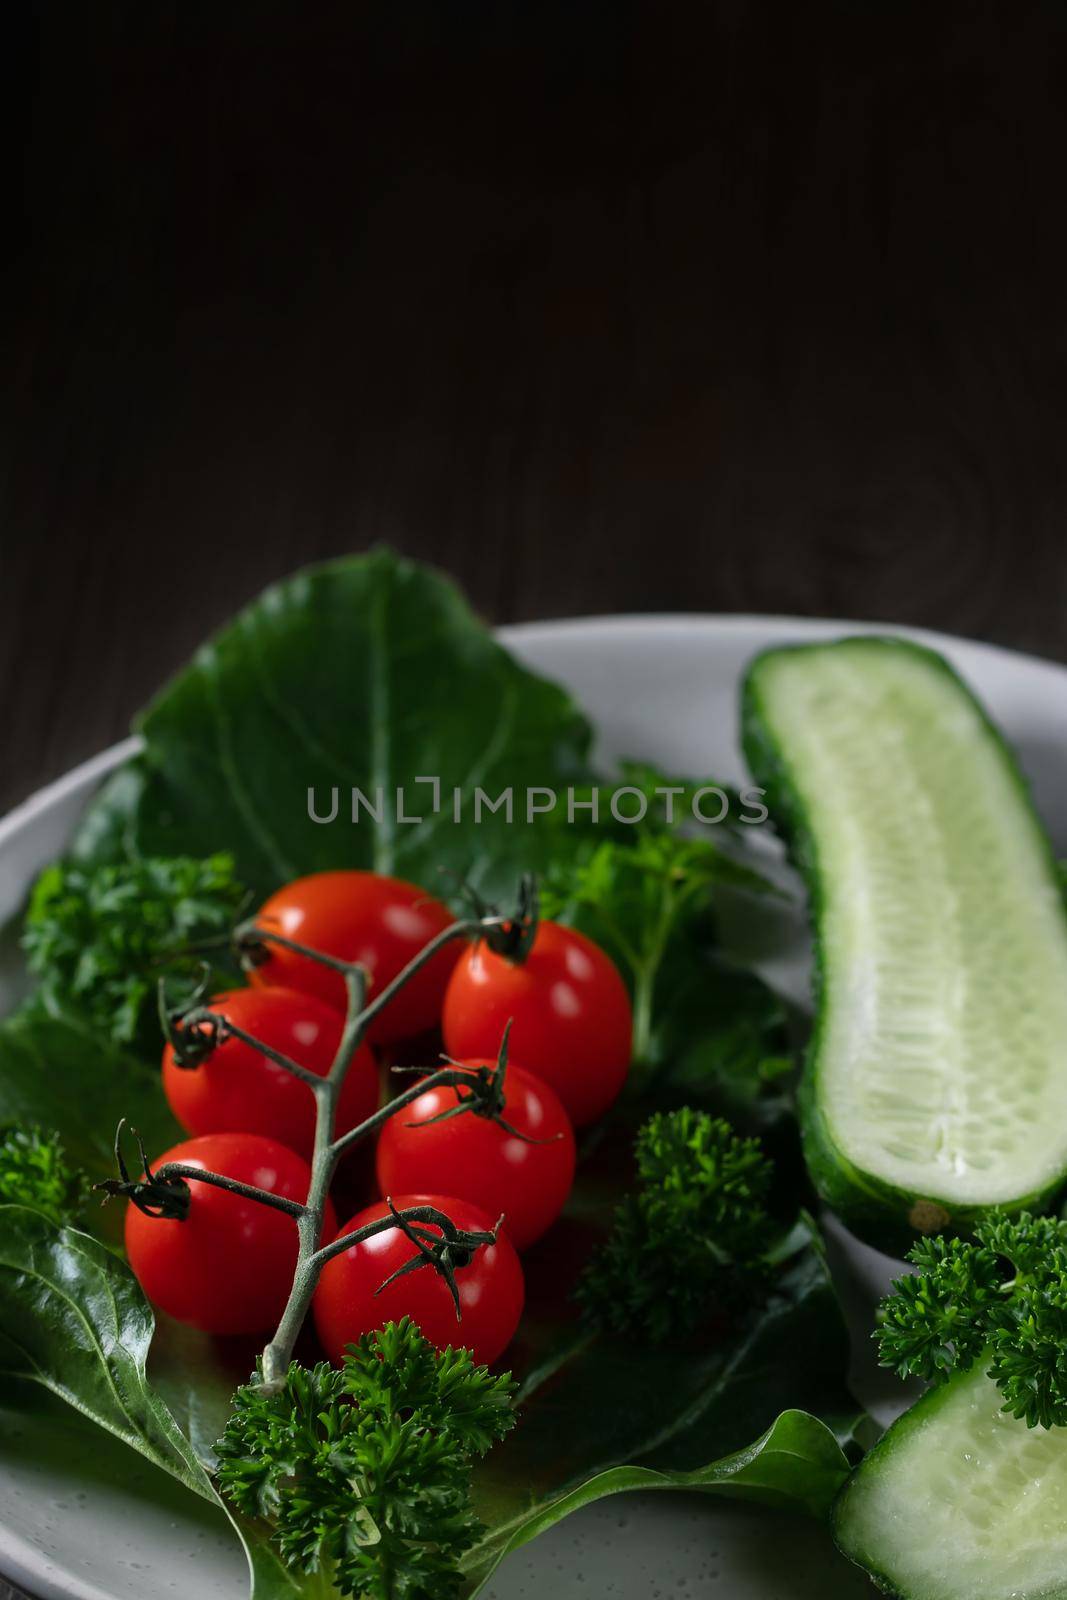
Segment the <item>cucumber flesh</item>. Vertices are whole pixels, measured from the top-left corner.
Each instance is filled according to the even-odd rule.
[[[838,1546],[890,1594],[905,1600],[1067,1600],[1067,1428],[1033,1429],[1002,1412],[1003,1397],[980,1365],[926,1396],[889,1429],[848,1480],[833,1510],[833,1530]]]
[[[971,694],[939,655],[904,640],[863,638],[766,652],[750,668],[743,699],[746,752],[776,821],[784,823],[812,892],[821,967],[821,1000],[803,1094],[806,1143],[812,1171],[826,1199],[857,1221],[882,1209],[914,1231],[965,1225],[987,1207],[1042,1203],[1067,1177],[1067,920],[1052,854],[1012,755]]]

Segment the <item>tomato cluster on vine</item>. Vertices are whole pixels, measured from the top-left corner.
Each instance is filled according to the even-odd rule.
[[[631,1055],[631,1009],[625,985],[608,955],[581,933],[551,921],[530,922],[530,937],[447,941],[455,920],[446,906],[415,885],[368,871],[332,871],[298,879],[271,896],[256,915],[245,950],[249,987],[231,989],[170,1020],[162,1067],[164,1093],[179,1124],[192,1136],[148,1164],[141,1185],[127,1184],[126,1246],[132,1268],[154,1305],[214,1335],[266,1330],[283,1314],[298,1267],[298,1236],[322,1139],[315,1082],[329,1075],[353,1018],[344,972],[362,968],[368,1006],[436,939],[446,939],[366,1024],[336,1096],[330,1139],[377,1134],[374,1171],[379,1197],[339,1226],[327,1197],[317,1246],[323,1256],[311,1305],[318,1338],[330,1359],[339,1362],[347,1345],[387,1321],[408,1314],[435,1344],[467,1344],[479,1362],[495,1361],[515,1334],[525,1297],[520,1255],[557,1220],[570,1194],[576,1163],[575,1131],[604,1115],[623,1087]],[[390,1054],[430,1034],[439,1031],[446,1065],[403,1094],[390,1113]],[[423,1207],[443,1216],[443,1224],[405,1222],[404,1210]],[[156,1180],[168,1168],[183,1168],[179,1191]],[[451,1244],[454,1233],[483,1240],[476,1248]]]

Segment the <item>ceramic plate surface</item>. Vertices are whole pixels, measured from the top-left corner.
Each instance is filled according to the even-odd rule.
[[[197,1600],[245,1600],[245,1562],[222,1517],[60,1402],[49,1405],[45,1423],[26,1434],[15,1395],[5,1393],[0,1404],[0,1571],[43,1600],[143,1600],[144,1593],[196,1595]],[[573,1516],[504,1563],[485,1600],[553,1596],[553,1600],[642,1600],[699,1593],[715,1600],[859,1600],[874,1593],[858,1573],[835,1555],[823,1530],[805,1522],[693,1495],[617,1496]],[[736,691],[745,664],[755,652],[771,644],[885,630],[860,624],[782,619],[677,617],[575,621],[502,630],[502,639],[523,661],[568,685],[599,731],[598,757],[606,765],[621,755],[645,757],[667,769],[741,782],[745,775],[737,743]],[[1058,852],[1067,857],[1067,669],[982,645],[929,634],[912,634],[944,652],[988,706],[1017,749]],[[62,850],[90,794],[102,778],[137,746],[128,740],[48,787],[0,823],[0,919],[13,915],[37,869]],[[871,1300],[883,1290],[893,1264],[832,1228],[836,1266],[856,1332],[855,1383],[864,1401],[885,1421],[899,1404],[899,1391],[873,1370],[868,1353]],[[792,998],[807,998],[807,941],[802,909],[795,897],[793,911],[754,921],[751,906],[727,930],[734,947]]]

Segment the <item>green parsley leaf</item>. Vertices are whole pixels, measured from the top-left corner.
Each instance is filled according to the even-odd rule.
[[[113,1043],[157,1051],[160,1041],[156,1012],[156,982],[165,971],[170,978],[178,964],[172,990],[174,1004],[192,996],[203,970],[189,949],[204,940],[217,940],[222,948],[244,897],[229,855],[219,854],[202,861],[184,857],[134,860],[89,869],[75,862],[58,862],[45,869],[33,888],[23,938],[31,971],[39,978],[46,1002],[81,1008],[94,1028]],[[213,976],[222,988],[236,976],[216,963]]]
[[[472,1457],[483,1454],[514,1425],[511,1379],[475,1365],[466,1349],[434,1350],[407,1317],[351,1345],[341,1371],[323,1363],[309,1370],[293,1362],[284,1389],[270,1396],[254,1381],[236,1391],[234,1411],[217,1448],[219,1484],[240,1513],[269,1520],[281,1557],[303,1574],[325,1572],[342,1593],[366,1600],[451,1600],[461,1592],[458,1559],[484,1531],[471,1509]]]
[[[541,888],[541,908],[544,916],[577,922],[610,951],[629,976],[634,999],[634,1062],[648,1066],[652,1056],[657,982],[664,967],[687,942],[695,946],[715,888],[729,886],[759,893],[776,892],[759,873],[722,849],[709,824],[701,833],[693,822],[692,797],[702,786],[691,780],[669,777],[648,764],[629,762],[621,764],[621,784],[639,793],[647,808],[639,821],[621,825],[588,846],[577,862],[549,874]],[[604,823],[609,791],[598,792],[599,822]],[[628,809],[635,812],[638,803],[627,796]],[[666,789],[674,791],[668,803],[662,796]]]
[[[615,1334],[636,1334],[655,1342],[692,1333],[714,1311],[731,1311],[768,1279],[767,1253],[777,1230],[765,1207],[774,1173],[757,1140],[739,1138],[724,1120],[687,1108],[650,1117],[639,1133],[635,1147],[639,1187],[618,1206],[609,1238],[587,1268],[577,1293],[586,1321]]]
[[[89,1195],[89,1180],[85,1174],[68,1163],[59,1135],[37,1127],[12,1124],[0,1129],[0,1203],[24,1205],[42,1213],[60,1226],[77,1219]]]
[[[974,1242],[936,1238],[918,1242],[906,1258],[919,1270],[895,1282],[881,1309],[881,1324],[876,1333],[881,1363],[903,1377],[915,1376],[936,1384],[981,1360],[1005,1398],[1004,1410],[1034,1426],[1067,1426],[1067,1221],[1023,1213],[1016,1217],[996,1216],[977,1226]]]

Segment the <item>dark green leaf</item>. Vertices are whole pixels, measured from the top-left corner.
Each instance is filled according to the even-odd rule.
[[[764,1134],[773,1129],[778,1136],[772,1153],[780,1160],[782,1135],[792,1140],[793,1112],[792,1086],[797,1068],[791,1051],[785,1011],[780,1000],[757,975],[732,967],[705,946],[692,946],[666,965],[657,991],[647,1092],[657,1103],[702,1105],[726,1117],[742,1131]]]
[[[526,823],[525,788],[587,781],[590,729],[567,693],[522,668],[486,633],[450,582],[383,550],[300,573],[266,592],[198,653],[193,662],[157,699],[140,722],[148,747],[134,774],[122,773],[91,810],[80,839],[82,853],[133,849],[141,855],[208,855],[223,846],[234,854],[240,879],[264,895],[286,880],[320,869],[359,867],[394,873],[441,892],[449,887],[440,869],[467,875],[491,894],[512,894],[519,872],[538,869],[570,849],[583,830],[567,826],[565,794],[553,816]],[[508,786],[515,790],[514,822],[485,811],[479,824],[472,817],[475,788],[494,798]],[[374,802],[382,790],[382,820],[350,821],[353,786]],[[314,789],[318,813],[328,815],[334,786],[338,791],[338,817],[320,824],[308,817],[308,792]],[[395,820],[397,787],[405,790],[406,815],[424,818],[418,826]],[[441,808],[433,813],[431,788],[418,778],[439,777]],[[461,822],[453,821],[453,792],[462,791]]]
[[[214,1337],[175,1320],[159,1312],[148,1360],[148,1379],[170,1411],[201,1462],[212,1471],[215,1465],[215,1444],[223,1432],[237,1386],[247,1381],[263,1345],[263,1336]]]
[[[490,1532],[467,1560],[467,1571],[481,1583],[530,1522],[534,1533],[578,1506],[589,1483],[619,1467],[648,1469],[665,1475],[718,1470],[707,1465],[747,1448],[783,1411],[801,1408],[829,1421],[852,1416],[857,1409],[844,1384],[848,1344],[838,1305],[819,1254],[809,1250],[797,1260],[764,1310],[732,1332],[728,1325],[709,1326],[700,1337],[666,1352],[637,1341],[574,1337],[558,1325],[520,1391],[520,1423],[475,1474],[477,1510]],[[816,1486],[807,1501],[808,1465],[801,1463],[786,1487],[796,1505],[820,1513],[826,1508],[829,1483]],[[593,1498],[620,1488],[647,1486],[609,1477]],[[783,1505],[784,1495],[768,1495],[768,1503]]]
[[[9,1385],[25,1382],[39,1385],[87,1417],[204,1500],[221,1505],[207,1472],[145,1372],[154,1327],[152,1313],[128,1267],[95,1239],[70,1227],[60,1227],[39,1212],[18,1205],[0,1207],[0,1371]],[[252,1576],[254,1600],[291,1600],[308,1593],[289,1576],[255,1530],[231,1517],[245,1548]]]
[[[77,1013],[50,1009],[41,999],[35,999],[0,1026],[0,1123],[34,1123],[58,1131],[69,1159],[95,1179],[113,1175],[113,1140],[118,1119],[124,1115],[140,1131],[151,1154],[159,1153],[180,1136],[162,1094],[158,1061],[149,1065],[116,1046],[100,1039]]]
[[[784,1411],[754,1444],[693,1471],[662,1471],[640,1466],[619,1466],[594,1475],[572,1490],[508,1521],[498,1523],[464,1561],[472,1594],[486,1582],[501,1560],[573,1512],[611,1494],[644,1490],[689,1490],[754,1501],[776,1508],[802,1510],[822,1520],[849,1472],[849,1464],[832,1431],[822,1421],[801,1410]]]
[[[35,1381],[4,1376],[0,1401],[0,1467],[6,1492],[12,1480],[27,1491],[26,1517],[20,1520],[19,1532],[32,1541],[33,1514],[46,1492],[53,1505],[45,1515],[57,1522],[54,1559],[61,1568],[85,1549],[84,1580],[106,1584],[107,1578],[92,1572],[91,1546],[106,1524],[107,1549],[152,1566],[153,1592],[164,1590],[158,1566],[173,1566],[196,1550],[211,1562],[213,1570],[241,1596],[245,1562],[223,1507],[193,1490]],[[98,1527],[86,1533],[86,1516],[99,1516]],[[115,1526],[115,1512],[120,1506],[125,1525]]]
[[[145,1368],[154,1320],[140,1289],[127,1266],[90,1235],[56,1224],[40,1213],[21,1206],[4,1206],[0,1212],[0,1305],[0,1362],[6,1375],[36,1380],[205,1497],[214,1497],[207,1475],[165,1406],[151,1390]]]

